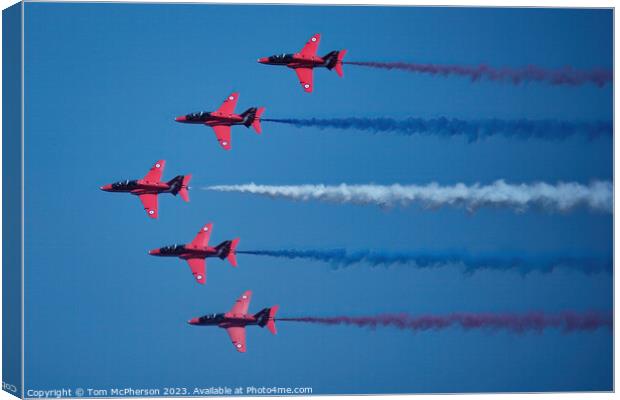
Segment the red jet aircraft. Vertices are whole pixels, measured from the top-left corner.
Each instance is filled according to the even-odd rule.
[[[313,88],[313,69],[319,67],[323,67],[330,70],[335,69],[336,73],[341,77],[343,77],[342,62],[347,50],[332,51],[322,57],[316,55],[320,41],[320,34],[315,34],[305,45],[300,52],[292,54],[285,54],[275,55],[258,59],[259,63],[270,65],[282,65],[294,69],[303,88],[307,92],[312,92]]]
[[[186,260],[190,267],[191,271],[198,283],[205,284],[206,280],[206,258],[211,257],[217,257],[223,260],[227,259],[233,267],[237,267],[236,252],[236,248],[240,238],[225,241],[214,247],[210,247],[208,244],[212,229],[213,224],[208,222],[200,231],[190,244],[179,244],[167,246],[157,249],[151,250],[147,253],[154,256],[169,257],[177,257]]]
[[[231,125],[244,125],[249,128],[251,125],[259,135],[262,131],[260,123],[260,118],[265,109],[264,107],[256,108],[257,107],[250,108],[240,115],[234,114],[239,95],[235,92],[230,95],[222,104],[219,109],[213,112],[198,112],[176,117],[175,121],[183,123],[208,125],[213,128],[217,139],[222,147],[226,150],[231,150]]]
[[[192,325],[205,326],[217,326],[226,330],[235,348],[242,353],[246,352],[246,332],[245,327],[249,325],[257,325],[261,327],[267,327],[274,336],[277,333],[275,325],[275,315],[279,307],[278,305],[264,309],[255,314],[248,314],[248,310],[251,299],[252,292],[248,290],[241,295],[236,301],[231,310],[227,313],[211,314],[189,320],[188,323]]]
[[[185,202],[189,202],[188,185],[192,175],[183,176],[179,175],[167,182],[161,181],[165,165],[165,160],[159,160],[152,167],[143,179],[133,180],[126,180],[102,186],[100,189],[108,192],[120,192],[133,194],[139,197],[149,217],[154,218],[158,218],[158,194],[163,193],[171,193],[176,196],[178,193]]]

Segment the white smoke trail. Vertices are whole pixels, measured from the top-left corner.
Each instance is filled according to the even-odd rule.
[[[553,184],[541,182],[530,184],[510,184],[500,179],[489,185],[458,183],[454,185],[444,186],[434,183],[423,185],[405,185],[395,184],[387,186],[370,184],[362,185],[287,185],[281,186],[249,184],[207,186],[205,190],[246,193],[268,196],[274,198],[286,198],[299,201],[308,201],[313,200],[337,203],[350,203],[364,205],[375,205],[387,207],[396,206],[406,206],[413,203],[418,203],[425,207],[460,206],[472,211],[482,207],[507,207],[521,212],[531,206],[553,211],[567,211],[579,207],[587,207],[593,210],[612,213],[613,209],[613,187],[610,181],[596,181],[586,185],[573,182]]]

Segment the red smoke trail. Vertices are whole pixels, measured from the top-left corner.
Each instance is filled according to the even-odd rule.
[[[390,70],[394,69],[404,71],[446,76],[453,75],[469,77],[473,81],[478,81],[483,78],[493,81],[500,81],[511,82],[515,84],[532,81],[549,83],[555,85],[570,85],[575,86],[587,83],[592,83],[600,87],[613,81],[613,72],[607,69],[577,70],[570,67],[553,70],[546,69],[531,65],[519,69],[507,68],[495,68],[485,65],[481,65],[476,67],[470,66],[448,65],[422,64],[399,62],[358,62],[352,61],[345,64]]]
[[[415,316],[407,314],[384,314],[372,316],[353,317],[349,316],[278,318],[279,321],[301,322],[328,325],[351,325],[374,329],[378,327],[394,327],[398,329],[415,331],[440,330],[455,327],[459,327],[466,330],[474,329],[497,330],[503,330],[520,333],[531,331],[541,332],[547,329],[558,329],[565,332],[586,331],[591,331],[602,328],[613,329],[613,318],[610,313],[588,312],[584,313],[568,312],[553,315],[535,312],[524,314],[465,313],[457,313],[445,315],[425,315]]]

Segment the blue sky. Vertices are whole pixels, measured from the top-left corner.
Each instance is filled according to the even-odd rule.
[[[612,337],[610,332],[517,334],[453,329],[415,334],[393,329],[373,330],[280,323],[278,337],[265,330],[248,328],[248,353],[236,353],[223,330],[188,326],[188,318],[227,310],[243,290],[254,290],[252,311],[280,303],[280,315],[360,315],[390,312],[427,313],[611,310],[613,293],[611,275],[558,271],[548,274],[486,271],[467,276],[454,267],[424,270],[407,267],[332,269],[329,265],[240,255],[237,270],[218,260],[209,260],[206,287],[195,284],[187,266],[181,260],[147,257],[147,249],[190,240],[204,223],[214,221],[213,243],[239,235],[240,249],[331,248],[443,251],[452,250],[499,254],[612,254],[612,215],[580,210],[568,214],[485,209],[472,214],[458,209],[425,210],[414,207],[383,210],[373,207],[295,202],[193,190],[189,205],[171,196],[160,196],[160,220],[149,220],[136,197],[100,192],[99,186],[116,180],[142,177],[156,159],[167,160],[165,178],[192,172],[194,187],[251,182],[270,184],[329,183],[488,183],[502,178],[512,182],[612,180],[612,140],[575,137],[564,141],[520,140],[497,137],[471,144],[458,138],[406,137],[292,127],[265,123],[262,136],[242,127],[233,128],[233,151],[222,151],[209,128],[176,124],[172,117],[190,112],[215,109],[231,91],[240,91],[239,112],[251,106],[266,106],[265,118],[371,116],[406,117],[612,119],[612,86],[559,87],[540,84],[512,85],[373,70],[345,65],[344,79],[323,69],[315,72],[315,93],[304,94],[291,70],[257,64],[256,58],[299,49],[314,32],[323,33],[319,54],[346,47],[348,60],[404,61],[471,65],[612,68],[612,11],[588,10],[162,5],[27,3],[25,8],[26,184],[26,277],[25,388],[34,389],[81,386],[86,388],[239,385],[313,386],[315,393],[610,390],[612,386]]]

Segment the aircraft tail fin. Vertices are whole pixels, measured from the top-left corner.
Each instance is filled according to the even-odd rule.
[[[342,67],[343,63],[343,59],[348,51],[343,49],[339,51],[332,51],[324,56],[323,58],[325,61],[327,69],[331,70],[335,69],[336,73],[341,77],[344,75]]]
[[[233,267],[237,267],[236,250],[236,248],[239,242],[239,238],[236,238],[232,240],[230,244],[230,248],[226,257],[227,259]]]
[[[248,129],[251,125],[259,135],[262,131],[260,123],[260,118],[265,109],[264,107],[257,108],[253,107],[247,110],[240,115],[243,119],[243,123]]]
[[[262,129],[260,123],[260,119],[262,115],[265,110],[265,107],[259,107],[256,112],[254,116],[254,118],[252,122],[252,126],[255,130],[259,135],[262,131]]]
[[[277,330],[275,324],[275,316],[280,306],[276,305],[269,308],[264,308],[253,316],[257,319],[259,327],[267,327],[272,334],[277,334]]]
[[[170,186],[169,191],[174,195],[180,194],[181,197],[184,201],[189,202],[188,185],[191,178],[191,173],[185,176],[179,175],[166,183]]]
[[[232,240],[226,240],[219,244],[215,247],[217,251],[216,256],[222,260],[226,259],[230,262],[233,267],[237,267],[236,252],[236,248],[239,242],[239,238],[236,238]]]

